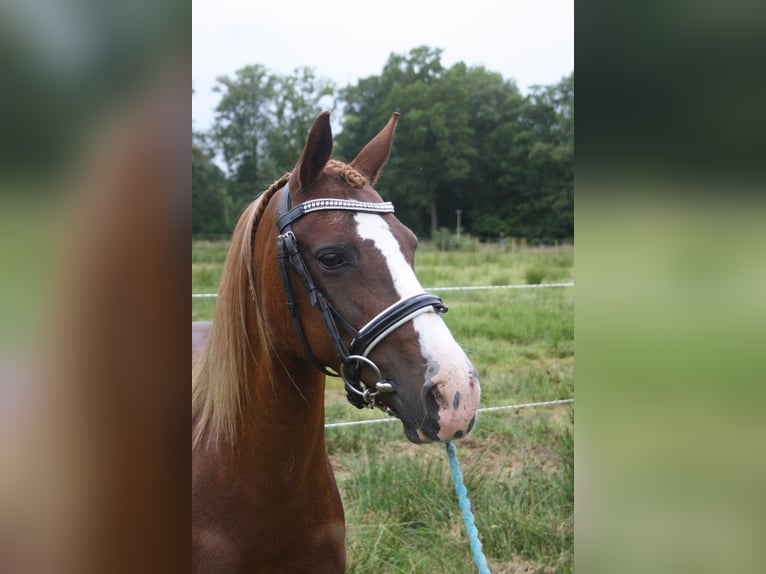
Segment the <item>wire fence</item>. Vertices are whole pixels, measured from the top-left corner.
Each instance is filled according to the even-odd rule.
[[[525,408],[540,407],[545,406],[574,403],[574,398],[568,399],[560,399],[548,401],[533,402],[511,405],[480,408],[478,410],[479,413],[486,412],[492,412],[504,410],[517,410]],[[352,426],[374,424],[388,422],[394,422],[400,419],[392,417],[383,418],[355,421],[351,421],[325,424],[325,429],[333,428],[348,427]]]
[[[523,289],[546,288],[553,288],[574,287],[574,282],[564,282],[562,283],[519,284],[511,285],[496,285],[474,286],[433,287],[425,288],[425,291],[465,291],[482,290]],[[216,293],[192,293],[192,298],[214,298],[219,295]]]
[[[504,285],[464,286],[436,287],[425,288],[426,291],[464,291],[487,290],[520,289],[549,288],[559,288],[574,287],[574,282],[563,282],[559,283],[522,284]],[[503,410],[516,410],[527,408],[573,403],[575,399],[558,399],[558,400],[534,402],[519,404],[480,408],[477,412],[491,412]],[[373,424],[398,421],[394,417],[355,421],[351,421],[325,424],[326,429],[334,428]],[[192,298],[216,298],[218,293],[192,293]]]

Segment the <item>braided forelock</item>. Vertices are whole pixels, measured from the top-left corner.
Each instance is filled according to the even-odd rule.
[[[336,160],[329,160],[326,165],[332,172],[342,177],[347,184],[355,189],[359,189],[369,182],[367,178],[357,170],[350,165]]]
[[[247,245],[242,246],[245,253],[245,259],[248,263],[248,280],[253,302],[257,306],[253,269],[253,250],[256,232],[260,221],[270,201],[276,194],[281,189],[286,185],[292,172],[286,172],[254,201],[255,207],[253,214],[251,216],[251,231]]]

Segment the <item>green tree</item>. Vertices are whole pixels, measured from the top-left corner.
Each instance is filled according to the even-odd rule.
[[[274,175],[269,179],[269,183],[293,167],[305,143],[306,137],[314,120],[319,113],[328,109],[332,111],[334,107],[335,86],[330,80],[318,78],[312,68],[304,67],[295,70],[293,76],[274,76],[275,92],[265,111],[271,125],[266,135],[266,142],[264,158],[264,170]]]
[[[453,223],[456,209],[462,210],[464,228],[487,237],[496,237],[500,233],[544,241],[573,238],[573,74],[553,86],[533,88],[528,97],[523,97],[514,82],[482,67],[469,67],[460,62],[447,69],[441,64],[441,50],[423,46],[404,54],[391,54],[380,76],[367,77],[339,92],[344,111],[343,130],[337,141],[343,158],[349,159],[369,140],[395,109],[403,114],[397,131],[395,151],[378,185],[381,194],[396,203],[399,216],[419,234],[432,233],[444,222]]]
[[[251,65],[238,70],[233,78],[225,76],[218,77],[213,91],[223,94],[216,108],[214,123],[210,133],[210,138],[222,156],[227,168],[235,208],[242,208],[257,192],[261,187],[258,169],[259,159],[265,152],[265,139],[270,125],[264,110],[267,102],[274,96],[275,90],[274,80],[262,65]]]
[[[572,239],[574,234],[574,220],[573,216],[574,196],[574,73],[553,85],[544,87],[534,86],[527,98],[527,103],[522,112],[522,122],[526,129],[529,145],[524,176],[519,188],[520,201],[515,212],[516,225],[522,230],[524,236],[548,242],[554,239]]]
[[[501,232],[508,233],[508,215],[514,202],[515,182],[522,162],[518,158],[520,154],[515,136],[519,131],[519,113],[523,103],[523,98],[513,80],[505,80],[502,75],[479,66],[467,69],[464,81],[468,95],[466,106],[473,135],[472,144],[475,150],[470,181],[466,190],[462,207],[467,215],[464,220],[466,228],[475,234],[486,237],[496,237]]]
[[[441,50],[423,46],[412,50],[407,55],[391,54],[380,77],[366,78],[342,91],[340,98],[344,105],[343,131],[338,138],[338,146],[346,159],[350,159],[382,126],[392,111],[401,111],[403,120],[398,127],[395,151],[378,185],[382,195],[396,202],[401,218],[419,233],[436,230],[447,205],[454,204],[469,178],[474,155],[466,103],[467,94],[462,82],[465,72],[465,65],[446,70],[441,63]]]
[[[472,94],[494,104],[486,104],[486,110],[474,118],[478,156],[476,181],[482,185],[470,213],[469,221],[472,231],[486,237],[497,237],[498,233],[547,242],[557,239],[573,239],[573,75],[564,78],[556,85],[544,87],[534,86],[528,96],[522,97],[511,82],[502,88],[498,79],[492,80],[490,75],[480,82],[471,82]],[[479,111],[482,107],[475,101],[471,108]]]
[[[324,109],[330,107],[335,91],[334,83],[317,77],[311,68],[297,69],[291,76],[282,76],[272,73],[260,64],[254,64],[238,70],[233,77],[222,76],[218,78],[214,90],[222,95],[216,110],[210,139],[222,155],[227,168],[234,210],[238,212],[255,196],[285,171],[290,170],[297,159],[312,121]]]
[[[398,216],[419,235],[426,235],[445,225],[452,226],[457,208],[463,212],[463,229],[486,238],[495,238],[500,234],[542,241],[573,238],[574,74],[551,86],[536,86],[524,97],[514,82],[482,67],[470,67],[460,62],[446,69],[441,63],[441,50],[422,45],[405,54],[391,54],[380,75],[370,76],[340,90],[338,100],[343,111],[340,134],[336,134],[336,154],[350,161],[386,122],[393,110],[402,114],[391,159],[377,186],[383,197],[396,203]],[[250,200],[295,163],[309,127],[320,110],[333,108],[334,84],[318,78],[311,68],[299,68],[290,76],[277,76],[258,64],[238,70],[234,77],[219,77],[216,88],[221,94],[214,125],[207,139],[224,160],[229,176],[223,191],[224,218],[229,226],[227,211],[235,217]],[[209,155],[204,153],[196,159],[200,173],[215,182]]]
[[[221,234],[230,232],[233,226],[230,207],[231,202],[226,190],[226,179],[224,173],[212,160],[208,152],[200,144],[193,144],[192,149],[192,232],[193,236],[214,234]]]

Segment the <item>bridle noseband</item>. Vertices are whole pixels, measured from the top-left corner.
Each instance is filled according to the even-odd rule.
[[[395,391],[392,381],[384,378],[376,364],[368,358],[369,353],[388,335],[420,314],[429,312],[446,313],[447,308],[439,297],[424,292],[402,299],[381,312],[360,329],[356,329],[337,312],[314,282],[298,249],[297,240],[292,230],[292,223],[305,215],[318,211],[345,211],[384,214],[395,212],[391,202],[373,203],[333,198],[310,200],[291,208],[288,184],[281,190],[277,223],[279,234],[277,238],[279,267],[286,294],[288,309],[295,325],[304,354],[324,374],[343,378],[349,402],[359,408],[376,406],[391,414],[395,414],[384,405],[375,402],[377,394]],[[319,309],[341,364],[339,374],[327,369],[311,352],[302,327],[292,286],[291,268],[297,275],[307,293],[311,304]],[[369,387],[361,380],[360,371],[365,365],[371,368],[377,379],[373,387]],[[350,345],[346,347],[339,330],[338,325],[352,338]]]

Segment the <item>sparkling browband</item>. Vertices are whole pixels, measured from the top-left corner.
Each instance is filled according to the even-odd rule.
[[[277,221],[277,226],[281,233],[290,224],[304,215],[317,211],[330,210],[335,210],[374,213],[394,213],[394,205],[390,202],[375,203],[350,200],[325,198],[307,201],[298,205],[292,209],[286,210],[286,202],[284,211]],[[283,192],[283,197],[288,198],[287,192]]]
[[[376,213],[394,213],[394,207],[391,202],[376,203],[366,202],[361,202],[353,200],[331,199],[317,199],[305,202],[299,206],[303,209],[304,213],[323,210],[346,210]]]

